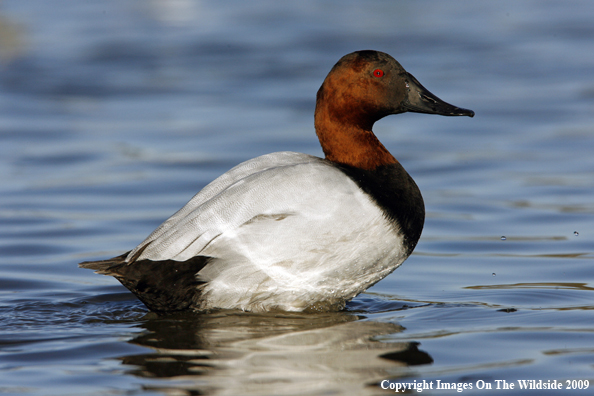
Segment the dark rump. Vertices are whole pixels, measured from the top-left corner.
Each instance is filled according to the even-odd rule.
[[[164,260],[160,261],[140,260],[129,263],[124,262],[129,252],[108,260],[84,262],[79,264],[79,267],[95,270],[99,274],[109,275],[113,276],[132,292],[152,311],[162,313],[186,310],[197,306],[201,293],[198,287],[205,282],[198,280],[197,273],[210,262],[211,257],[197,256],[185,261]]]

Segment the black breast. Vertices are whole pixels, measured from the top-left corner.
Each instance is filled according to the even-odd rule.
[[[399,163],[384,165],[372,170],[367,170],[340,164],[336,165],[378,204],[388,220],[403,234],[404,242],[409,254],[413,251],[420,237],[424,225],[425,211],[422,195],[416,183]]]

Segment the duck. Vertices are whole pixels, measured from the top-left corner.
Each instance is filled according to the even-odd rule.
[[[80,263],[80,267],[114,277],[139,298],[148,309],[158,314],[189,310],[199,312],[226,309],[256,312],[280,311],[291,312],[340,310],[353,298],[390,274],[410,256],[418,242],[424,225],[425,213],[423,198],[418,186],[404,168],[377,138],[372,129],[375,122],[389,115],[410,112],[451,116],[474,116],[474,112],[445,102],[426,89],[391,56],[380,51],[362,50],[345,55],[333,66],[317,92],[314,125],[325,158],[289,151],[266,154],[239,164],[207,185],[184,206],[165,221],[134,249],[114,258]]]

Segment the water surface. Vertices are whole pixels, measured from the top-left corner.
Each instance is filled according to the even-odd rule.
[[[380,1],[222,2],[180,0],[53,2],[4,0],[0,10],[0,393],[20,395],[372,395],[393,394],[381,384],[438,381],[473,385],[463,394],[496,395],[498,380],[517,384],[510,394],[536,394],[518,388],[517,380],[589,380],[594,388],[594,155],[594,7],[589,1],[501,2]],[[330,68],[342,55],[360,49],[376,49],[392,54],[431,91],[446,101],[475,110],[475,119],[407,114],[389,117],[375,125],[377,135],[413,176],[423,192],[428,213],[423,235],[415,252],[400,269],[352,301],[344,312],[319,314],[251,314],[232,312],[156,317],[114,279],[76,268],[79,261],[112,257],[132,248],[211,180],[243,160],[274,151],[289,150],[323,155],[313,131],[314,95]],[[547,390],[545,395],[588,394],[589,390]],[[423,394],[458,394],[454,391],[432,389]],[[477,384],[490,384],[493,389],[476,389]]]

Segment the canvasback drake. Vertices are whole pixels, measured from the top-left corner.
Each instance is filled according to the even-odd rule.
[[[315,112],[315,129],[325,155],[324,159],[302,153],[280,152],[264,155],[241,163],[209,184],[132,250],[112,259],[80,263],[81,267],[114,277],[135,294],[150,310],[161,313],[185,310],[238,309],[257,312],[276,310],[292,311],[341,309],[350,300],[394,271],[412,252],[420,237],[426,215],[420,189],[402,166],[378,140],[371,129],[374,123],[387,115],[408,112],[473,117],[475,112],[448,104],[429,92],[391,56],[381,52],[366,50],[346,55],[332,68],[318,91]]]

